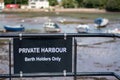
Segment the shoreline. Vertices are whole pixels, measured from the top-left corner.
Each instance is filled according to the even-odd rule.
[[[57,9],[53,8],[51,9],[5,9],[1,12],[74,12],[87,13],[106,13],[107,11],[103,9],[87,8],[65,8],[67,9],[61,8],[55,8]]]

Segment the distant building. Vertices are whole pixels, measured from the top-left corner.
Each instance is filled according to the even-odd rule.
[[[16,9],[20,8],[20,5],[16,4],[6,4],[6,8],[9,9]]]
[[[4,9],[4,0],[0,0],[0,9]]]
[[[48,0],[29,0],[28,5],[28,7],[29,9],[34,8],[38,9],[43,8],[48,8],[49,7],[49,3]]]

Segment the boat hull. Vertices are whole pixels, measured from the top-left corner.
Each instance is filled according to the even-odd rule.
[[[44,27],[44,30],[47,32],[60,32],[60,29],[58,28],[52,28]]]
[[[7,31],[16,31],[14,32],[20,31],[24,31],[24,27],[14,27],[8,26],[4,26],[4,29]]]
[[[46,23],[44,24],[44,28],[45,32],[60,32],[61,31],[59,26],[55,23],[51,22]]]
[[[81,24],[77,26],[76,29],[78,33],[88,33],[89,27],[88,25],[82,24],[84,25]]]

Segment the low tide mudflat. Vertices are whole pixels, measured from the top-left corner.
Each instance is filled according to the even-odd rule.
[[[98,17],[104,17],[109,19],[110,20],[110,24],[105,28],[102,29],[104,30],[109,29],[120,28],[120,17],[119,13],[85,13],[73,12],[69,13],[65,12],[58,13],[52,12],[51,13],[45,12],[46,13],[40,12],[28,12],[20,13],[12,12],[10,13],[1,13],[0,16],[0,29],[3,29],[3,25],[7,25],[6,24],[10,25],[23,24],[28,31],[30,32],[34,31],[34,33],[40,31],[42,31],[42,27],[44,22],[48,21],[48,19],[51,19],[59,24],[62,30],[62,34],[63,32],[70,33],[77,33],[75,29],[76,26],[81,23],[93,24],[94,22],[93,20]],[[120,48],[119,50],[120,39],[116,38],[84,38],[80,37],[82,38],[76,38],[77,40],[77,71],[80,72],[114,72],[120,75],[120,57],[119,59],[120,53]],[[3,38],[1,42],[0,43],[0,73],[3,74],[9,73],[9,66],[8,68],[9,63],[8,52],[9,54],[8,44],[8,40],[5,40],[4,42]],[[113,77],[108,77],[102,76],[104,77],[78,77],[78,80],[117,80]],[[48,77],[50,78],[32,78],[22,79],[25,80],[66,80],[73,80],[73,78],[69,77],[68,78],[64,77],[60,78]],[[62,23],[58,22],[61,20],[66,20],[66,23]],[[14,65],[12,60],[12,70]],[[8,80],[6,79],[0,79],[3,80]],[[18,79],[12,79],[15,80],[20,80]]]

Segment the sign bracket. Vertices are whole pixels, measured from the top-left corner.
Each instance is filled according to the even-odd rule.
[[[22,40],[22,33],[19,34],[19,39]]]
[[[67,38],[67,34],[65,32],[64,34],[64,40],[68,39]]]
[[[66,76],[67,71],[65,70],[63,70],[63,74],[65,78]]]

